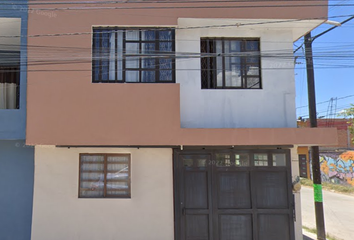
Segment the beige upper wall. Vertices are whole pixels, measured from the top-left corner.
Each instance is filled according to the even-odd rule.
[[[74,148],[69,149],[46,146],[35,148],[35,163],[36,167],[35,174],[32,228],[32,240],[70,240],[74,239],[91,240],[114,240],[119,239],[126,240],[174,240],[174,234],[172,154],[172,149],[152,149]],[[131,153],[131,199],[78,199],[79,172],[79,153]]]

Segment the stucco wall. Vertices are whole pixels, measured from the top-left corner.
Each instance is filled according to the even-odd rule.
[[[34,168],[34,148],[29,146],[25,146],[23,141],[6,141],[0,140],[0,240],[30,240],[31,232],[32,206]]]
[[[174,239],[173,208],[172,149],[102,148],[56,148],[52,146],[37,146],[35,156],[36,169],[35,176],[32,236],[32,240],[47,240],[78,239],[93,240],[102,239],[107,240],[120,239],[139,240],[143,239],[150,240],[170,240]],[[131,199],[78,199],[79,153],[131,153],[131,181],[132,195]]]
[[[181,29],[176,30],[176,51],[183,53],[200,53],[200,38],[205,37],[250,38],[260,38],[261,58],[262,89],[233,89],[229,90],[223,89],[201,89],[200,58],[182,59],[176,62],[176,81],[180,84],[181,114],[181,126],[187,128],[269,128],[296,127],[295,95],[294,64],[292,57],[273,57],[280,53],[289,56],[293,56],[293,35],[291,29],[285,30],[272,26],[268,28],[264,25],[253,25],[248,27],[212,28],[182,29],[191,26],[202,26],[235,24],[235,22],[225,20],[179,19],[178,25]]]

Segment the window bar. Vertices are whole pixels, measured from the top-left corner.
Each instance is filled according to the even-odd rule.
[[[138,82],[142,82],[142,57],[141,57],[143,49],[142,51],[142,31],[141,29],[137,30],[139,31],[139,52],[138,50],[139,56],[138,55],[139,63],[139,78]]]
[[[115,31],[115,82],[118,82],[118,43],[117,45],[118,37],[118,31],[117,29],[113,30]]]
[[[156,30],[155,32],[154,30],[155,40],[155,53],[153,54],[155,57],[155,82],[159,82],[160,80],[160,71],[161,67],[159,63],[160,59],[156,55],[160,53],[160,49],[159,44],[160,43],[159,36],[160,35],[159,32],[161,30]]]
[[[213,72],[213,73],[211,81],[212,80],[211,82],[213,86],[211,87],[215,89],[217,88],[217,60],[216,56],[211,59],[212,60],[211,62],[211,66],[210,66]],[[210,52],[212,53],[216,53],[216,40],[213,40],[212,43],[212,48]]]
[[[123,40],[122,49],[123,47],[122,52],[122,78],[123,82],[126,82],[126,30],[124,30],[123,33]]]
[[[103,52],[103,39],[102,41],[103,35],[103,31],[100,31],[99,34],[99,67],[98,65],[99,71],[99,82],[102,82],[103,64],[103,56],[102,58]]]
[[[226,84],[225,77],[226,72],[225,71],[225,49],[224,45],[225,41],[224,40],[220,40],[222,41],[222,66],[223,70],[222,81],[222,86],[223,84],[222,88],[225,88]],[[217,84],[217,80],[216,78],[216,82]]]
[[[205,42],[204,40],[205,50],[206,48],[206,53],[208,57],[207,58],[207,71],[206,69],[207,75],[207,88],[210,89],[211,85],[210,80],[211,82],[211,74],[212,76],[211,69],[211,57],[209,57],[209,53],[212,51],[210,51],[211,47],[210,45],[210,41],[208,38]],[[209,48],[210,46],[210,50]]]
[[[245,40],[242,40],[241,43],[241,77],[241,85],[243,89],[246,89],[247,87],[247,70],[246,53],[247,55],[246,48],[246,44],[247,44]]]
[[[172,38],[171,42],[172,48],[172,67],[171,71],[172,75],[172,82],[175,82],[175,65],[176,59],[175,46],[174,42],[175,44],[175,31],[173,30],[171,30],[172,34]]]
[[[104,153],[104,197],[108,196],[107,195],[107,166],[108,168],[107,160],[108,162],[107,158],[108,158],[106,153],[105,155]]]

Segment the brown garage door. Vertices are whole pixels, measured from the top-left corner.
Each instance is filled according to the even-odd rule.
[[[181,240],[294,240],[293,200],[291,186],[290,158],[288,150],[236,150],[188,151],[174,150],[175,223],[176,239]]]

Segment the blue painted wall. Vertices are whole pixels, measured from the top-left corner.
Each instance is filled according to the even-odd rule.
[[[32,209],[33,197],[34,162],[34,148],[26,146],[24,141],[4,141],[0,140],[0,240],[30,240],[31,234]]]
[[[29,146],[25,146],[26,122],[26,103],[27,81],[27,69],[26,65],[27,57],[27,26],[28,12],[25,5],[0,5],[0,18],[21,18],[21,46],[20,59],[21,63],[20,74],[20,105],[19,109],[0,109],[0,240],[31,240],[31,234],[32,210],[33,198],[34,168],[34,148]],[[26,2],[25,0],[13,0],[11,1],[2,1],[7,3]]]
[[[25,139],[26,119],[26,103],[27,81],[27,69],[26,65],[27,57],[27,33],[28,11],[26,10],[27,6],[25,5],[0,5],[0,17],[17,18],[21,18],[21,51],[20,56],[21,60],[20,89],[20,109],[0,109],[0,140],[12,140]],[[14,0],[10,1],[2,1],[8,3],[23,3],[28,1],[22,0]]]

